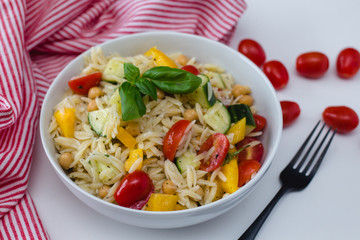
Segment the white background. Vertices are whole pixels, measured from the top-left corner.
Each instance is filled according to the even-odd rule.
[[[177,229],[163,230],[144,229],[119,223],[99,214],[86,206],[72,194],[58,178],[47,159],[41,145],[39,133],[36,140],[30,177],[29,190],[45,227],[53,240],[66,239],[182,239],[237,239],[257,216],[280,188],[278,175],[296,151],[311,128],[321,117],[321,113],[327,106],[338,105],[346,105],[352,108],[360,115],[360,72],[352,79],[346,81],[336,76],[335,64],[337,55],[343,48],[350,46],[360,49],[360,0],[354,0],[253,0],[248,3],[248,9],[240,20],[230,46],[236,48],[239,41],[245,38],[252,38],[261,43],[267,54],[267,60],[275,59],[283,62],[289,71],[290,79],[287,87],[277,92],[279,99],[297,101],[302,111],[300,117],[293,125],[283,130],[283,134],[279,150],[269,170],[256,189],[239,205],[229,212],[213,220],[195,226]],[[360,239],[360,126],[354,132],[344,135],[336,135],[332,145],[318,173],[308,187],[304,191],[288,193],[276,206],[257,236],[257,240],[282,239],[302,240],[341,239],[351,240]],[[314,50],[321,51],[329,57],[330,67],[325,76],[318,80],[310,80],[300,77],[295,70],[295,59],[301,53]]]

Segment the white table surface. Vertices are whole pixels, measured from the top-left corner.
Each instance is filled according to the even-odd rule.
[[[350,46],[360,49],[360,0],[344,0],[340,1],[330,0],[253,0],[248,2],[248,9],[240,20],[230,47],[236,48],[239,41],[244,38],[252,38],[261,43],[266,52],[268,60],[275,59],[282,61],[289,71],[290,77],[288,86],[277,93],[280,100],[292,100],[298,102],[302,111],[298,120],[291,126],[284,129],[279,150],[269,170],[256,189],[239,205],[229,212],[211,221],[185,228],[165,230],[157,230],[134,227],[117,222],[99,214],[86,206],[71,193],[59,179],[47,159],[41,145],[39,133],[36,140],[29,183],[29,191],[37,207],[38,212],[52,240],[67,239],[196,239],[237,239],[257,216],[280,188],[278,175],[299,147],[307,132],[321,117],[321,113],[329,105],[346,105],[352,108],[360,115],[360,72],[352,80],[344,80],[337,77],[335,70],[336,57],[341,49]],[[337,135],[318,173],[308,187],[304,191],[288,193],[276,206],[257,236],[258,240],[277,239],[307,240],[336,239],[360,239],[360,173],[360,126],[348,135]],[[312,50],[322,51],[329,57],[330,67],[325,76],[318,80],[306,80],[295,73],[295,59],[299,54]]]

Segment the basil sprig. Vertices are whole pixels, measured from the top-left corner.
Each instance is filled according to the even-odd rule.
[[[201,79],[195,75],[184,70],[162,66],[152,68],[148,70],[140,78],[140,71],[136,66],[130,63],[124,63],[124,73],[126,81],[119,88],[119,92],[121,100],[122,118],[125,121],[136,119],[144,115],[146,111],[146,107],[143,101],[141,94],[147,95],[151,97],[155,100],[157,100],[157,96],[156,87],[165,92],[173,94],[186,94],[194,91],[201,85]]]
[[[241,148],[238,150],[232,153],[227,153],[226,157],[223,163],[223,165],[225,165],[229,163],[230,161],[236,157],[237,157],[238,154],[246,148],[250,146],[251,145],[247,145],[245,146],[242,148]]]

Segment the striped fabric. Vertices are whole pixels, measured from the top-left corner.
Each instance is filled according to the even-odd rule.
[[[65,65],[79,54],[93,46],[114,38],[134,33],[157,30],[168,30],[199,35],[226,43],[230,38],[237,21],[246,9],[245,0],[93,0],[0,0],[0,239],[50,239],[36,211],[34,204],[26,190],[27,186],[33,146],[38,122],[39,109],[48,88],[52,81]]]

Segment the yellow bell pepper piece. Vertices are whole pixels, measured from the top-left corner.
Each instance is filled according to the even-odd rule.
[[[63,112],[59,110],[54,113],[54,116],[58,125],[60,128],[61,134],[65,137],[71,138],[74,137],[75,121],[75,109],[73,108],[64,108]]]
[[[217,178],[215,181],[217,182],[217,190],[213,200],[213,202],[218,200],[222,198],[224,194],[224,190],[223,190],[220,182]]]
[[[183,210],[187,209],[187,207],[180,204],[176,204],[175,209],[175,211],[182,210]]]
[[[164,53],[159,50],[154,46],[146,52],[145,53],[144,55],[149,57],[151,56],[154,61],[157,65],[158,66],[167,66],[173,68],[177,68],[177,66],[173,60]]]
[[[134,149],[136,143],[136,139],[129,134],[124,128],[120,127],[118,129],[118,134],[116,136],[126,147],[130,149]]]
[[[228,181],[224,182],[220,179],[219,180],[220,184],[222,188],[226,193],[230,193],[230,194],[236,191],[238,187],[238,168],[237,159],[235,158],[231,160],[230,161],[230,162],[224,165],[221,169],[222,173],[226,176],[227,180]]]
[[[245,117],[243,118],[237,122],[228,130],[227,134],[231,134],[232,133],[234,134],[233,139],[231,143],[233,145],[239,142],[244,139],[245,135],[246,125],[246,119]]]
[[[143,150],[141,149],[134,149],[130,151],[129,158],[125,161],[124,165],[124,169],[128,172],[133,164],[134,164],[136,160],[141,159],[141,163],[139,165],[136,169],[139,170],[141,170],[143,159]]]
[[[176,195],[165,194],[157,193],[152,193],[150,197],[148,202],[146,205],[145,210],[150,211],[175,211],[178,199],[178,196]]]

